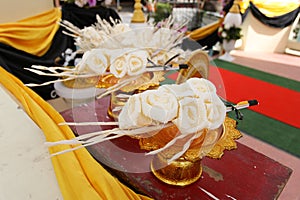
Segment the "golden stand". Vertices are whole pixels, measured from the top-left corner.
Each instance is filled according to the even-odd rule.
[[[134,9],[133,15],[131,21],[131,23],[144,23],[146,21],[145,18],[144,14],[142,10],[142,7],[141,0],[135,0]]]

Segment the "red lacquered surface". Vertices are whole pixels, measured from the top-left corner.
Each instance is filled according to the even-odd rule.
[[[168,185],[158,180],[150,171],[151,156],[145,156],[145,151],[139,149],[138,140],[128,137],[123,137],[108,141],[88,147],[88,149],[93,156],[117,177],[139,193],[143,193],[151,197],[164,200],[171,199],[199,199],[204,200],[219,199],[268,200],[277,198],[291,175],[292,170],[273,160],[237,142],[238,146],[237,150],[226,151],[221,159],[204,158],[202,161],[203,171],[201,178],[196,182],[188,186],[182,187]],[[109,102],[109,98],[103,98],[103,99],[68,110],[61,113],[67,122],[74,121],[79,122],[88,121],[112,121],[107,115],[107,110]],[[98,130],[112,128],[112,127],[87,126],[73,127],[72,128],[75,133],[79,135]]]

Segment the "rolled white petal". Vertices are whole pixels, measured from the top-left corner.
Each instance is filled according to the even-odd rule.
[[[127,74],[131,76],[133,76],[144,73],[146,70],[146,66],[148,61],[147,60],[148,55],[147,51],[143,50],[138,50],[140,51],[135,51],[128,54],[127,57]]]
[[[207,117],[206,108],[204,103],[202,99],[198,98],[196,98],[186,97],[179,101],[179,107],[178,118],[174,119],[172,122],[175,124],[182,134],[189,134],[198,132],[205,128],[207,128],[209,124]]]
[[[93,72],[97,74],[101,75],[105,73],[108,67],[108,61],[106,56],[102,50],[100,49],[92,49],[89,53],[88,57],[85,62],[88,68]]]
[[[208,80],[203,78],[191,78],[186,81],[186,82],[189,86],[193,92],[195,97],[198,97],[206,99],[211,97],[210,96],[211,94],[215,94],[216,92],[216,88],[214,84]]]
[[[143,115],[141,105],[142,104],[141,102],[140,95],[138,94],[134,94],[136,95],[131,96],[126,103],[122,109],[122,111],[120,113],[118,118],[119,126],[120,129],[129,129],[141,127],[150,125],[152,124],[152,120],[149,118]]]
[[[111,58],[110,72],[116,77],[119,78],[121,78],[125,76],[127,72],[127,60],[125,55],[121,55],[123,56],[119,56],[115,58]]]
[[[140,94],[142,103],[142,111],[144,115],[152,119],[161,123],[166,123],[173,120],[173,119],[177,117],[178,109],[178,103],[176,97],[171,93],[166,91],[158,90],[149,90]]]
[[[176,100],[180,100],[186,97],[192,97],[194,96],[194,92],[193,91],[188,84],[184,83],[183,83],[179,85],[174,84],[164,85],[158,88],[160,89],[157,90],[165,90],[172,93],[178,99]]]
[[[210,99],[208,100],[206,100],[205,104],[207,111],[207,118],[209,122],[209,129],[215,129],[222,125],[225,119],[226,115],[226,107],[225,105],[219,97],[215,94],[211,94]]]

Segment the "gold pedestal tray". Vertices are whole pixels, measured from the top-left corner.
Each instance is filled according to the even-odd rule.
[[[228,117],[227,116],[222,126],[218,129],[210,131],[204,130],[204,134],[192,142],[190,148],[178,159],[170,163],[166,161],[174,154],[174,149],[164,151],[155,155],[151,163],[151,171],[158,179],[170,185],[185,186],[193,183],[201,177],[202,169],[201,161],[204,156],[217,159],[221,158],[224,153],[224,150],[231,150],[237,148],[235,140],[242,136],[240,132],[236,128],[236,121]],[[149,151],[159,149],[169,142],[178,132],[177,128],[174,126],[164,129],[152,137],[138,139],[141,148]],[[178,144],[177,147],[182,148],[183,144]]]
[[[152,172],[157,178],[165,183],[172,185],[180,186],[184,186],[189,185],[195,182],[201,177],[202,171],[201,159],[200,158],[192,161],[191,160],[187,160],[182,157],[181,157],[175,161],[168,165],[166,162],[165,158],[159,154],[154,157],[154,158],[151,163],[151,170]]]
[[[192,142],[188,150],[178,159],[170,163],[167,162],[174,154],[182,149],[186,141],[181,140],[170,148],[157,154],[152,161],[150,166],[153,174],[162,181],[168,184],[180,186],[188,185],[198,180],[201,176],[202,172],[201,159],[205,156],[213,158],[221,158],[225,149],[229,150],[237,147],[234,140],[242,136],[239,131],[235,129],[236,125],[236,121],[227,117],[222,126],[215,130],[210,130],[204,129],[203,134]],[[165,72],[146,72],[130,84],[111,94],[111,98],[110,105],[108,109],[108,115],[113,118],[117,119],[121,108],[126,103],[127,99],[117,94],[123,94],[130,95],[153,88],[158,87],[163,79]],[[201,50],[195,50],[187,60],[188,69],[181,69],[176,80],[177,84],[181,83],[192,77],[207,78],[209,70],[209,61],[207,53]],[[158,149],[163,147],[177,135],[179,131],[175,125],[162,129],[159,133],[147,138],[139,138],[140,148],[150,151]],[[96,87],[101,88],[107,88],[121,81],[112,75],[108,75],[99,79]],[[193,136],[188,136],[188,138]]]
[[[69,88],[79,89],[95,87],[95,86],[98,82],[100,77],[98,76],[94,76],[92,77],[82,78],[78,78],[70,80],[64,81],[61,83],[65,84],[63,85]]]

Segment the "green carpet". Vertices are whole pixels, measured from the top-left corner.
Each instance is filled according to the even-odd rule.
[[[244,119],[238,122],[238,129],[245,133],[263,141],[283,150],[295,156],[300,157],[300,129],[296,127],[270,117],[263,114],[250,109],[245,109],[241,111],[244,115]],[[257,79],[259,80],[277,85],[281,87],[287,88],[296,91],[298,95],[300,91],[300,82],[288,79],[267,73],[247,67],[224,61],[217,59],[212,61],[211,65],[217,66],[220,70],[223,69]],[[298,120],[299,114],[296,108],[299,109],[299,105],[284,105],[287,106],[294,106],[295,110],[294,114],[290,116],[290,119],[297,118]],[[234,113],[230,113],[230,117],[234,118]],[[239,80],[239,83],[243,84],[243,80]],[[269,95],[267,92],[263,94],[267,96]],[[257,90],[261,89],[258,85]],[[234,79],[234,77],[230,77],[229,79]],[[221,73],[223,79],[224,74]],[[292,98],[291,96],[286,98]]]
[[[238,73],[251,77],[264,81],[278,85],[284,87],[295,90],[299,92],[300,92],[300,82],[296,81],[282,77],[264,72],[259,70],[254,69],[244,66],[225,61],[218,59],[214,59],[211,63],[212,65],[229,70]]]

